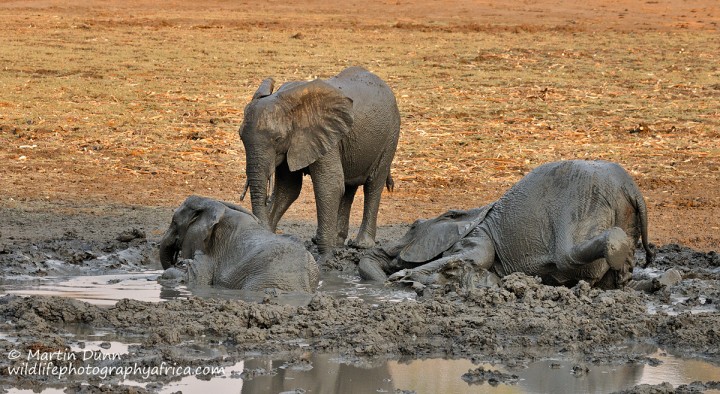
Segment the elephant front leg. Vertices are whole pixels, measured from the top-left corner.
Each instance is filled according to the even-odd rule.
[[[302,171],[291,172],[288,167],[286,160],[276,168],[274,191],[272,197],[272,206],[270,214],[270,219],[271,231],[275,231],[278,223],[291,204],[299,197],[302,187]]]
[[[610,267],[615,270],[623,270],[628,261],[632,261],[634,248],[633,240],[621,229],[616,226],[605,231],[597,236],[572,247],[570,254],[570,261],[572,265],[584,265],[593,262],[604,257]]]
[[[385,282],[387,279],[386,271],[388,270],[390,263],[394,258],[381,248],[377,248],[369,251],[362,256],[358,264],[358,271],[361,278],[365,280],[379,282]]]
[[[318,222],[316,239],[321,262],[330,256],[336,244],[338,233],[338,213],[340,209],[340,202],[344,192],[344,175],[340,160],[340,156],[339,152],[331,151],[309,167],[314,190]]]
[[[454,281],[470,284],[478,273],[489,270],[495,261],[495,248],[491,238],[482,229],[476,229],[465,238],[457,242],[438,259],[414,268],[401,270],[389,276],[388,281],[393,282],[429,285],[434,283]]]
[[[192,287],[209,286],[213,284],[213,279],[215,267],[215,262],[202,252],[197,251],[192,259],[187,260],[188,274],[188,285]]]

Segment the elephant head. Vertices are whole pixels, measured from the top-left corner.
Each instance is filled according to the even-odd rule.
[[[338,89],[320,80],[308,82],[294,82],[283,85],[277,92],[273,93],[273,79],[265,79],[245,109],[243,123],[239,131],[246,153],[246,167],[247,183],[244,191],[250,190],[252,211],[267,228],[274,230],[269,218],[272,205],[271,180],[278,166],[285,163],[292,173],[309,166],[337,146],[343,138],[349,134],[353,123],[352,108],[354,103]]]
[[[160,243],[159,249],[160,259],[164,270],[176,264],[179,258],[192,259],[198,250],[208,255],[215,247],[213,242],[218,232],[222,231],[223,220],[231,215],[242,214],[244,220],[252,221],[256,226],[259,221],[254,215],[242,207],[232,204],[213,200],[197,196],[190,196],[185,201],[174,213],[171,223]]]

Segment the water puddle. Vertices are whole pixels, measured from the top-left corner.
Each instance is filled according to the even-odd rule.
[[[509,393],[560,392],[585,393],[610,392],[630,388],[639,384],[657,384],[668,382],[675,387],[695,381],[710,381],[720,376],[720,367],[701,361],[679,359],[659,351],[651,356],[661,361],[661,365],[628,364],[612,366],[602,366],[588,365],[588,370],[580,376],[572,370],[577,363],[561,360],[545,360],[531,363],[525,369],[509,369],[500,365],[476,365],[468,360],[433,359],[404,361],[389,361],[373,365],[358,365],[331,355],[310,355],[305,360],[250,359],[225,368],[224,375],[205,382],[191,376],[165,386],[161,392],[169,393],[181,390],[185,393],[223,391],[230,387],[236,392],[248,393],[273,392],[295,392],[296,388],[316,393],[350,393],[393,392],[397,389],[415,391],[419,393],[447,392],[464,393]],[[481,366],[486,370],[497,370],[505,373],[517,375],[518,379],[514,384],[497,383],[491,384],[487,382],[470,384],[461,379],[463,374]]]
[[[233,299],[240,299],[245,301],[258,302],[269,296],[273,297],[275,302],[292,305],[306,305],[312,296],[307,294],[297,293],[276,294],[256,293],[227,289],[222,289],[209,287],[189,289],[184,285],[167,286],[156,281],[163,271],[145,271],[143,272],[107,275],[56,277],[46,277],[29,281],[12,281],[0,284],[0,294],[35,295],[44,295],[68,297],[99,305],[112,305],[121,299],[126,298],[150,302],[187,298],[193,295],[206,298]],[[319,285],[319,290],[335,297],[354,298],[373,303],[389,301],[396,302],[415,298],[415,293],[408,290],[386,287],[379,285],[362,283],[360,277],[333,273],[325,276]]]
[[[156,302],[164,300],[179,298],[187,298],[191,293],[184,287],[171,288],[163,286],[157,282],[157,278],[161,275],[163,271],[143,271],[145,272],[104,275],[75,276],[67,277],[47,277],[29,282],[18,281],[0,285],[0,292],[6,294],[29,295],[42,295],[59,296],[73,298],[97,305],[114,305],[119,299],[130,298],[143,301]]]
[[[659,352],[652,356],[663,362],[659,365],[629,364],[613,366],[588,366],[588,371],[580,375],[573,372],[574,362],[559,360],[545,360],[532,363],[522,370],[511,369],[498,365],[476,365],[468,360],[433,359],[404,361],[389,361],[373,365],[359,365],[331,355],[310,355],[304,360],[251,359],[223,368],[223,374],[204,381],[192,376],[162,386],[161,393],[172,393],[180,390],[185,393],[224,392],[230,387],[236,392],[248,393],[293,392],[298,389],[319,393],[344,393],[393,392],[397,389],[414,391],[420,393],[444,392],[483,393],[529,393],[544,392],[591,393],[610,392],[630,388],[639,384],[657,384],[668,382],[675,387],[695,381],[710,381],[720,376],[720,367],[697,360],[682,360]],[[468,383],[462,379],[463,374],[477,367],[517,375],[517,383]],[[129,380],[128,384],[142,385]]]
[[[627,389],[640,384],[660,384],[666,381],[676,387],[696,381],[710,382],[720,376],[720,366],[701,361],[676,358],[660,350],[650,356],[660,361],[659,365],[634,364],[604,365],[583,364],[583,373],[575,373],[577,362],[552,358],[534,362],[521,369],[489,364],[475,364],[469,360],[434,359],[375,362],[350,361],[336,355],[322,354],[308,354],[301,359],[265,358],[261,357],[248,359],[229,366],[222,367],[220,374],[207,379],[190,376],[165,384],[160,388],[159,393],[202,393],[211,392],[272,393],[295,392],[299,389],[314,393],[391,393],[397,390],[410,390],[420,393],[438,393],[442,392],[461,393],[604,393]],[[463,378],[463,374],[480,367],[517,376],[510,382],[489,382],[467,383]],[[130,377],[121,384],[143,387],[148,383],[143,383]],[[61,393],[62,389],[48,388],[41,393]],[[32,392],[10,389],[11,393]]]
[[[259,355],[222,368],[222,373],[210,376],[187,376],[170,381],[162,379],[161,393],[227,392],[257,393],[303,390],[322,393],[393,392],[397,389],[419,392],[509,393],[558,392],[591,393],[623,390],[639,384],[657,384],[668,382],[674,386],[699,381],[719,380],[720,367],[700,360],[679,359],[658,350],[649,356],[660,361],[657,365],[640,364],[598,365],[551,357],[530,363],[522,368],[512,368],[503,365],[475,364],[469,360],[428,359],[420,360],[361,361],[345,359],[336,355],[307,353],[300,361]],[[162,271],[93,276],[50,277],[28,282],[13,282],[0,285],[0,293],[27,295],[36,294],[70,297],[96,304],[111,305],[123,298],[155,302],[192,296],[245,299],[251,296],[238,291],[207,288],[190,291],[184,286],[165,287],[156,281]],[[335,297],[360,299],[367,303],[394,302],[415,299],[415,292],[362,283],[358,277],[340,274],[324,275],[319,289]],[[65,327],[72,351],[116,354],[123,359],[131,355],[132,338],[117,337],[111,332],[98,331],[81,325]],[[518,375],[513,381],[466,383],[462,375],[481,366],[486,370],[497,370],[502,373]],[[185,359],[206,360],[218,357],[205,345],[189,345],[180,350]],[[121,383],[145,387],[148,381],[130,376]],[[49,387],[43,393],[63,392],[63,388]],[[16,338],[0,333],[0,339],[13,342]],[[300,302],[292,295],[288,295],[287,303]],[[31,392],[11,389],[12,393]],[[276,299],[283,303],[282,295]]]
[[[406,300],[416,300],[416,293],[410,290],[392,287],[387,287],[376,284],[362,283],[360,276],[355,276],[343,274],[329,275],[324,277],[320,284],[319,289],[329,295],[338,298],[360,299],[366,302],[373,304],[381,302],[400,302]]]

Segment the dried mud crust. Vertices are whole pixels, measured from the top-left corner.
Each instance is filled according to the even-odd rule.
[[[79,326],[87,330],[109,331],[131,343],[130,353],[112,365],[160,366],[163,362],[181,365],[230,365],[254,353],[299,356],[304,352],[339,353],[351,359],[420,358],[439,356],[470,358],[479,362],[499,362],[517,368],[550,354],[581,360],[581,365],[656,362],[642,350],[635,350],[634,345],[653,344],[684,357],[701,357],[716,363],[720,362],[720,340],[716,328],[720,322],[720,256],[677,245],[656,247],[657,257],[650,269],[661,272],[673,267],[684,275],[680,283],[648,293],[629,290],[600,291],[582,283],[572,288],[545,286],[535,278],[516,273],[502,279],[500,287],[471,289],[450,286],[425,289],[416,301],[370,303],[355,299],[334,298],[319,291],[305,306],[280,305],[271,294],[263,303],[199,298],[153,303],[124,299],[106,308],[67,298],[39,296],[0,296],[0,330],[7,335],[0,339],[0,355],[15,350],[39,349],[64,351],[79,341],[72,334]],[[0,264],[3,275],[38,274],[38,268],[51,275],[72,266],[75,274],[111,269],[100,262],[109,262],[113,270],[128,271],[158,268],[155,245],[172,212],[161,210],[106,206],[94,219],[84,212],[66,216],[56,213],[4,212],[7,217],[26,220],[28,237],[1,238]],[[337,270],[353,274],[360,251],[348,248],[339,251],[323,271]],[[0,387],[39,387],[50,383],[39,379],[10,377],[0,374]],[[310,223],[289,223],[283,228],[309,242],[315,226]],[[380,228],[382,242],[402,236],[405,227]],[[99,385],[123,385],[115,378],[83,386],[85,390],[101,390]],[[79,383],[72,381],[52,381],[58,387],[76,387]],[[0,360],[0,372],[15,364],[6,358]],[[159,377],[151,388],[167,382]],[[48,218],[61,217],[56,227]],[[112,218],[116,226],[107,228],[107,219]],[[198,358],[197,351],[215,356]],[[705,307],[703,313],[692,313],[699,307]],[[111,256],[98,261],[97,254]],[[59,262],[48,268],[47,261]],[[83,226],[74,230],[72,222]],[[653,305],[658,313],[648,313]],[[139,251],[130,257],[126,251]],[[649,270],[638,275],[652,275]]]
[[[108,309],[65,298],[8,296],[0,298],[0,314],[5,332],[17,342],[0,339],[0,348],[5,354],[14,348],[25,352],[29,349],[64,350],[74,341],[65,334],[64,327],[80,325],[98,329],[110,329],[138,343],[121,362],[153,366],[164,362],[188,365],[225,365],[242,359],[246,352],[260,352],[264,354],[298,354],[305,351],[337,352],[354,358],[451,356],[522,366],[549,353],[581,358],[586,363],[650,363],[645,355],[629,350],[632,343],[653,343],[684,356],[702,356],[717,362],[720,358],[717,334],[714,329],[720,322],[719,313],[668,315],[647,315],[647,295],[631,291],[597,291],[581,285],[571,289],[539,285],[535,279],[517,273],[503,279],[501,288],[427,295],[418,302],[385,303],[375,306],[355,300],[331,298],[318,293],[307,306],[295,307],[269,304],[250,304],[240,301],[195,299],[157,303],[123,300]],[[194,348],[220,349],[219,357],[198,359],[185,352],[192,341]],[[6,377],[0,377],[3,385],[33,385]],[[301,349],[298,342],[310,344]]]

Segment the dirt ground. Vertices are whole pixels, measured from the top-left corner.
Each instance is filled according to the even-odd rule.
[[[108,204],[175,207],[190,193],[237,201],[244,181],[244,151],[237,134],[245,105],[262,79],[272,76],[279,82],[332,76],[348,65],[361,65],[383,77],[396,92],[402,116],[402,133],[393,169],[397,191],[385,194],[379,217],[380,224],[408,223],[420,217],[432,217],[450,208],[470,208],[493,200],[532,168],[549,161],[574,158],[605,159],[619,162],[633,174],[648,200],[651,241],[658,244],[677,242],[703,250],[717,249],[720,238],[720,129],[717,37],[720,8],[713,0],[605,1],[542,1],[519,2],[369,1],[343,6],[321,1],[244,3],[216,2],[104,2],[0,1],[0,62],[0,157],[5,165],[0,170],[0,205],[37,211],[79,205],[81,211]],[[308,180],[303,195],[286,216],[291,219],[315,220],[314,204]]]
[[[419,303],[369,305],[320,293],[304,307],[198,299],[153,304],[127,299],[108,309],[64,298],[0,296],[0,330],[20,342],[0,338],[2,355],[16,347],[62,349],[69,344],[66,325],[108,328],[140,340],[131,360],[153,365],[163,360],[190,362],[195,359],[178,351],[198,336],[227,343],[223,362],[242,359],[247,351],[296,353],[295,339],[302,338],[317,352],[339,351],[357,357],[480,356],[521,365],[545,352],[577,353],[600,363],[650,363],[645,355],[621,350],[628,342],[658,344],[684,357],[700,356],[718,364],[718,311],[692,315],[690,309],[719,301],[720,189],[720,26],[720,7],[715,0],[626,0],[451,1],[394,1],[330,2],[309,0],[248,2],[214,1],[0,1],[0,207],[0,264],[4,277],[157,268],[154,244],[168,224],[174,208],[192,193],[237,202],[244,182],[244,151],[237,134],[245,106],[262,79],[272,76],[278,82],[330,77],[351,64],[366,67],[388,82],[395,92],[402,116],[401,137],[393,167],[396,191],[384,194],[379,217],[381,242],[397,236],[414,219],[432,217],[451,208],[471,208],[491,202],[534,167],[549,161],[577,158],[614,160],[632,174],[647,199],[650,239],[663,257],[655,266],[659,271],[679,266],[684,279],[679,285],[650,294],[625,290],[605,292],[583,288],[550,288],[521,275],[507,278],[499,289],[467,291],[440,289],[420,295]],[[288,211],[282,229],[309,239],[316,217],[309,180],[299,200]],[[672,294],[684,296],[675,313],[647,314],[647,304],[668,304]],[[0,390],[11,387],[40,388],[48,381],[10,379],[0,371]],[[138,247],[133,265],[122,259],[98,260],[99,254],[119,252]],[[359,223],[362,197],[357,196],[353,221]],[[59,269],[47,261],[64,261]]]

